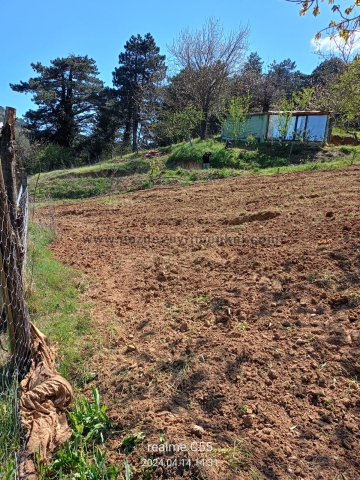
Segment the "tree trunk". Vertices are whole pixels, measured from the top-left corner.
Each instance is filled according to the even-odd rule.
[[[137,106],[134,106],[133,110],[133,114],[132,133],[132,151],[134,152],[138,152],[137,138],[139,121],[138,108]]]
[[[201,125],[200,136],[201,140],[205,140],[206,139],[207,127],[207,115],[204,115],[204,117],[201,121]]]

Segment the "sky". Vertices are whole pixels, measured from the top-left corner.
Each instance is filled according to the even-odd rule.
[[[309,13],[304,17],[300,17],[298,5],[281,0],[139,0],[133,1],[105,0],[0,0],[1,29],[0,68],[0,106],[16,107],[19,118],[29,109],[37,107],[31,102],[31,94],[13,92],[8,84],[27,80],[35,74],[29,64],[39,62],[48,66],[51,60],[71,54],[86,55],[95,60],[100,72],[99,78],[108,86],[112,86],[112,72],[118,64],[118,57],[128,39],[133,35],[151,33],[162,54],[167,54],[167,48],[183,29],[195,30],[201,28],[209,16],[219,20],[225,31],[248,24],[250,28],[249,52],[257,52],[267,66],[274,60],[278,62],[290,58],[301,72],[308,74],[323,60],[315,54],[312,40],[317,31],[326,26],[333,17],[326,2],[320,15],[315,18]]]

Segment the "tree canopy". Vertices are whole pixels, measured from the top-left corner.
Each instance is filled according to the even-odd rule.
[[[152,117],[154,109],[156,105],[156,88],[164,78],[166,73],[165,56],[160,54],[160,49],[156,46],[155,41],[151,34],[147,33],[143,38],[139,35],[133,36],[126,43],[124,47],[125,51],[119,54],[119,62],[120,66],[115,69],[113,73],[113,85],[117,87],[124,115],[124,143],[129,145],[132,136],[132,146],[134,152],[138,147],[139,126],[144,128],[146,124],[146,120]]]
[[[58,58],[50,62],[51,66],[44,66],[40,62],[31,64],[32,68],[38,75],[25,82],[22,81],[18,84],[9,84],[14,91],[34,94],[32,99],[37,106],[38,110],[29,110],[25,115],[25,119],[36,137],[50,140],[63,147],[73,147],[79,134],[85,133],[88,128],[90,119],[93,115],[98,102],[98,95],[103,87],[103,82],[97,78],[99,73],[94,60],[84,56],[71,55],[65,58]]]

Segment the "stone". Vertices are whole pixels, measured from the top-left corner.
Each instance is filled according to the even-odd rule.
[[[254,418],[253,415],[247,415],[243,417],[243,423],[245,427],[250,427],[252,426],[254,422]]]
[[[189,327],[188,329],[188,324],[185,322],[183,322],[180,326],[180,330],[181,332],[185,332],[188,331]]]
[[[130,344],[126,346],[125,353],[129,353],[133,352],[137,350],[136,346],[135,346],[131,344]]]
[[[277,373],[273,370],[270,370],[268,374],[269,378],[272,380],[274,380],[278,378],[278,377]]]
[[[195,435],[200,438],[201,438],[205,431],[202,427],[194,424],[191,428],[191,433]]]

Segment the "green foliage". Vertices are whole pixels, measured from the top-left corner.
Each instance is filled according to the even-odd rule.
[[[110,179],[101,177],[97,178],[79,178],[57,179],[52,182],[45,191],[55,199],[63,199],[67,198],[72,199],[78,199],[96,196],[103,195],[109,192],[110,184]],[[41,196],[42,191],[42,187],[39,188],[39,196]]]
[[[254,148],[257,144],[258,143],[256,137],[252,134],[248,134],[246,138],[246,142],[245,145],[250,148]]]
[[[93,400],[93,404],[84,398],[80,398],[75,402],[73,411],[69,413],[72,427],[74,431],[72,438],[65,443],[59,450],[53,462],[48,466],[38,464],[38,470],[40,470],[40,480],[50,479],[69,480],[75,479],[88,480],[116,480],[120,472],[119,468],[113,465],[108,465],[106,461],[106,452],[101,447],[94,445],[100,441],[102,445],[104,441],[103,433],[113,426],[106,414],[106,406],[101,406],[99,392],[92,386]]]
[[[165,168],[164,161],[163,159],[159,157],[154,157],[156,158],[152,158],[149,162],[150,166],[149,176],[157,176],[161,174],[161,173]]]
[[[107,407],[100,405],[100,398],[98,390],[92,386],[92,390],[94,401],[93,403],[88,402],[85,398],[80,398],[74,406],[73,411],[69,411],[69,415],[75,432],[75,436],[80,435],[84,436],[84,442],[97,441],[104,442],[103,434],[105,431],[112,427],[112,425],[106,413]]]
[[[336,98],[338,109],[338,111],[342,113],[342,117],[347,121],[350,121],[359,116],[360,108],[360,58],[355,58],[352,63],[346,66],[345,72],[341,74],[338,80],[332,89],[332,94]]]
[[[292,118],[292,112],[294,108],[294,104],[292,100],[288,100],[286,97],[282,97],[280,104],[280,111],[278,115],[276,115],[276,127],[280,135],[279,138],[281,145],[285,145],[285,141],[289,134],[289,129],[291,124]],[[270,125],[270,129],[274,127],[274,125]]]
[[[57,454],[57,459],[46,469],[41,479],[71,480],[75,479],[84,480],[116,480],[121,470],[114,465],[108,465],[106,461],[106,452],[100,449],[95,447],[90,452],[85,448],[80,446],[79,441],[72,442],[67,441]]]
[[[314,92],[314,88],[305,88],[300,91],[292,93],[290,98],[283,96],[278,104],[279,112],[276,116],[276,123],[270,126],[270,131],[273,130],[272,136],[274,136],[274,130],[276,129],[279,135],[278,139],[281,145],[284,146],[287,139],[302,141],[306,140],[308,134],[305,130],[300,132],[290,131],[293,117],[292,112],[295,110],[305,110],[310,104]]]
[[[129,145],[132,139],[132,148],[134,152],[138,149],[138,141],[137,134],[139,125],[147,122],[149,117],[153,117],[158,106],[156,88],[166,75],[165,56],[159,54],[160,50],[151,34],[147,33],[144,37],[132,35],[125,45],[125,52],[121,52],[119,56],[119,67],[115,68],[113,75],[113,84],[117,88],[124,119],[124,129],[123,140],[125,145]]]
[[[62,147],[54,143],[42,143],[38,142],[30,146],[22,156],[22,162],[25,168],[26,172],[32,175],[37,173],[50,171],[56,169],[63,169],[68,168],[76,164],[76,160],[70,148]]]
[[[129,434],[124,437],[121,443],[121,448],[123,449],[124,453],[129,453],[133,451],[140,442],[144,440],[145,436],[144,432],[139,431],[139,432]]]
[[[236,146],[238,141],[243,135],[248,123],[247,119],[247,115],[249,111],[250,103],[250,97],[248,96],[246,97],[233,97],[230,102],[228,110],[228,116],[224,122],[224,128],[230,135],[232,140],[234,140]]]
[[[189,176],[189,178],[191,181],[195,181],[199,179],[199,176],[197,172],[195,171],[193,172],[191,172]]]
[[[83,288],[81,274],[55,260],[47,247],[54,239],[54,232],[47,228],[42,227],[30,221],[29,228],[29,246],[27,268],[27,275],[28,281],[26,293],[26,298],[31,318],[46,336],[58,343],[61,360],[59,370],[62,375],[69,379],[82,383],[86,374],[86,361],[80,350],[81,340],[91,327],[90,317],[87,306],[78,304],[78,298]]]
[[[73,147],[82,133],[88,128],[89,120],[97,103],[97,95],[101,90],[104,84],[96,77],[99,73],[94,60],[84,56],[69,55],[65,58],[57,58],[51,61],[51,67],[43,66],[40,62],[30,64],[37,75],[26,82],[21,81],[20,84],[9,84],[14,91],[33,94],[33,99],[39,110],[30,110],[25,114],[25,118],[35,138],[54,142],[63,147]]]
[[[178,112],[166,111],[162,112],[161,119],[154,126],[154,130],[159,140],[169,143],[175,143],[179,141],[189,141],[191,143],[196,129],[199,128],[203,115],[200,111],[191,106],[187,106],[183,110]]]
[[[17,403],[18,395],[18,385],[15,379],[11,384],[6,377],[0,368],[0,479],[13,480],[16,468],[14,453],[18,451],[20,444],[20,420],[18,414],[18,407]]]
[[[145,189],[150,188],[153,184],[152,180],[148,178],[149,179],[144,180],[141,185],[141,189]]]
[[[314,88],[307,87],[309,88],[303,88],[302,90],[295,92],[292,93],[292,100],[291,105],[293,109],[296,109],[301,111],[307,109],[311,103],[311,102],[314,92]]]

